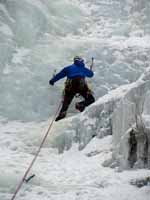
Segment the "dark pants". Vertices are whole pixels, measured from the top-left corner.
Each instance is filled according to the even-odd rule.
[[[59,118],[64,118],[66,114],[66,112],[71,102],[76,94],[77,94],[81,95],[84,99],[85,100],[78,103],[77,102],[79,110],[82,112],[85,108],[86,107],[93,103],[95,100],[90,89],[89,89],[85,80],[79,77],[69,80],[66,81],[66,85],[64,91],[64,95],[62,107],[60,111],[59,116],[56,118],[58,122]],[[62,117],[61,116],[62,114]]]

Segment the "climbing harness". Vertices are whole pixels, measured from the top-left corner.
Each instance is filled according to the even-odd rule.
[[[28,183],[31,179],[35,177],[35,174],[34,174],[27,178],[27,176],[29,172],[33,166],[41,150],[48,135],[51,129],[57,115],[59,110],[60,110],[60,109],[62,102],[60,102],[60,103],[57,110],[56,111],[56,112],[53,119],[52,120],[49,126],[43,139],[40,145],[38,150],[35,155],[28,168],[24,174],[24,175],[17,187],[11,199],[12,200],[14,200],[17,194],[21,188],[24,182]]]

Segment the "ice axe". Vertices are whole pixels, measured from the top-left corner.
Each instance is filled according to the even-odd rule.
[[[91,60],[90,70],[92,70],[94,63],[94,57],[91,58],[92,62]]]

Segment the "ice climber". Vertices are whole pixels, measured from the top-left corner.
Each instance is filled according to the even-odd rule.
[[[76,103],[76,109],[80,111],[80,112],[84,111],[85,107],[89,106],[91,104],[95,101],[93,94],[92,96],[92,92],[89,88],[85,79],[87,77],[93,77],[94,74],[93,74],[92,70],[89,69],[85,67],[84,60],[82,57],[77,56],[73,58],[74,63],[66,67],[65,67],[58,73],[49,81],[49,84],[53,86],[55,82],[67,76],[67,79],[65,83],[64,94],[62,105],[62,107],[59,114],[56,118],[55,121],[57,121],[64,118],[66,116],[67,110],[72,100],[76,94],[77,94],[81,95],[84,99],[83,101]]]

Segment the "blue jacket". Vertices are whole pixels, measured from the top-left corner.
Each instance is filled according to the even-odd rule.
[[[59,80],[67,76],[68,79],[72,79],[76,77],[80,77],[83,78],[88,77],[92,77],[94,75],[92,71],[85,67],[85,66],[84,62],[76,62],[76,63],[69,66],[65,67],[50,80],[50,81],[54,83]]]

